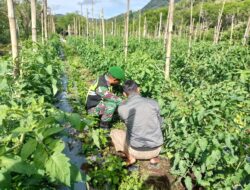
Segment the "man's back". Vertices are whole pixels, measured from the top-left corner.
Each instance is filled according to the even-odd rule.
[[[131,94],[128,99],[127,102],[119,106],[118,111],[121,118],[125,121],[127,128],[127,143],[133,148],[144,150],[155,148],[161,146],[163,143],[163,139],[161,129],[161,119],[159,111],[159,107],[157,102],[151,99],[141,97],[139,94]]]

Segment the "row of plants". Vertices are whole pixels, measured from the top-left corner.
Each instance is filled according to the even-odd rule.
[[[135,80],[140,84],[143,95],[157,99],[161,106],[161,113],[164,118],[164,124],[163,131],[165,140],[163,154],[169,157],[172,161],[172,173],[180,177],[188,189],[192,189],[196,185],[209,189],[249,189],[250,165],[250,143],[249,139],[250,105],[249,97],[250,91],[249,87],[250,77],[249,47],[243,47],[239,45],[229,46],[226,42],[215,45],[208,42],[194,43],[190,55],[188,55],[186,40],[174,39],[173,46],[171,72],[171,81],[164,81],[164,51],[162,42],[144,39],[138,44],[138,39],[130,39],[129,57],[125,63],[122,39],[108,37],[105,50],[102,47],[100,39],[96,39],[94,44],[80,38],[67,38],[67,45],[71,48],[71,53],[80,57],[79,67],[87,68],[95,75],[106,72],[110,66],[118,65],[125,69],[127,77]]]
[[[131,189],[132,187],[139,190],[142,185],[141,183],[139,187],[138,181],[142,182],[138,174],[132,173],[132,176],[128,171],[125,166],[125,162],[121,158],[114,154],[114,152],[111,148],[110,144],[111,140],[109,137],[109,131],[105,130],[99,128],[98,123],[98,118],[94,118],[86,113],[85,106],[86,97],[88,89],[92,83],[98,76],[89,71],[84,65],[80,57],[75,54],[74,49],[70,46],[66,45],[65,49],[67,57],[67,63],[66,67],[67,73],[69,80],[68,89],[70,102],[76,112],[79,118],[86,120],[91,124],[82,128],[76,138],[79,138],[82,142],[82,152],[86,158],[86,163],[82,164],[82,168],[85,172],[86,176],[86,182],[87,186],[91,186],[95,189],[110,189],[114,190],[119,189]],[[115,127],[119,127],[119,122]],[[132,180],[136,182],[128,182]]]
[[[12,69],[13,71],[12,61],[9,56],[0,58],[0,128],[0,189],[56,189],[61,185],[70,187],[76,181],[84,181],[84,176],[76,166],[70,163],[70,159],[64,154],[65,143],[61,139],[62,135],[68,135],[64,128],[64,123],[68,121],[74,123],[75,120],[73,114],[66,114],[54,107],[55,95],[60,91],[61,76],[64,71],[64,65],[59,56],[60,52],[60,42],[58,36],[53,36],[47,43],[43,45],[39,43],[35,44],[31,42],[27,41],[21,43],[21,50],[19,58],[20,64],[20,76],[14,80]]]

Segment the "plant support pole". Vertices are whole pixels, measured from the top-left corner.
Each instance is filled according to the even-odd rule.
[[[130,6],[129,8],[130,0],[127,0],[127,9],[126,22],[126,26],[125,30],[126,28],[125,33],[126,31],[125,36],[125,61],[127,61],[128,46],[129,31],[129,12]]]
[[[167,30],[167,39],[166,50],[166,54],[165,71],[165,79],[168,80],[170,79],[170,69],[171,53],[171,46],[172,38],[173,22],[174,5],[174,0],[170,0],[169,5],[169,18]]]
[[[14,65],[14,77],[16,78],[18,76],[19,72],[19,65],[17,60],[18,56],[18,45],[17,32],[16,25],[15,14],[13,0],[7,0],[8,15],[10,31],[11,40],[12,50],[12,57]]]

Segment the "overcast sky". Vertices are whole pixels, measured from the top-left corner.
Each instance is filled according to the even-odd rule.
[[[81,2],[85,3],[83,5],[83,14],[86,15],[86,8],[88,8],[89,16],[90,18],[92,13],[91,11],[92,3],[91,5],[92,0],[48,0],[48,4],[52,9],[54,14],[62,14],[79,11],[78,12],[80,13],[80,7],[79,3]],[[126,6],[127,0],[94,0],[94,17],[99,17],[100,12],[103,7],[104,10],[104,14],[105,18],[109,18],[125,12],[126,12]],[[150,0],[130,0],[130,9],[134,11],[140,9],[146,5]]]

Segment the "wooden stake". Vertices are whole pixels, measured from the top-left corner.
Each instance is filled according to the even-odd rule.
[[[36,32],[36,0],[31,0],[31,13],[32,27],[32,41],[35,42],[37,41]]]
[[[44,16],[44,27],[45,41],[47,41],[48,37],[48,32],[47,17],[47,0],[43,0],[43,8],[44,12],[43,10]]]
[[[68,28],[68,35],[71,36],[71,27],[69,23]]]
[[[171,10],[168,10],[168,12],[167,21],[165,26],[164,41],[164,49],[168,48],[167,47],[167,42],[168,34],[169,24],[170,16],[170,12],[169,11]]]
[[[11,38],[12,52],[12,58],[14,66],[14,77],[16,78],[19,74],[20,73],[19,64],[17,58],[18,60],[18,43],[17,32],[16,25],[15,14],[13,0],[7,0],[8,16],[9,22],[10,34]]]
[[[250,31],[250,18],[249,16],[248,21],[244,35],[243,41],[243,45],[247,45]]]
[[[103,8],[101,14],[102,12],[102,36],[103,44],[103,48],[105,48],[105,28],[104,15]]]
[[[115,37],[117,34],[117,26],[116,19],[115,17],[115,21],[114,32]]]
[[[189,42],[188,55],[190,55],[191,51],[192,42],[193,28],[193,0],[191,0],[190,3],[190,21],[189,36]]]
[[[89,35],[89,28],[88,15],[88,7],[86,10],[86,29],[87,41],[88,43]]]
[[[219,40],[220,36],[220,32],[222,24],[222,16],[224,9],[225,4],[225,0],[223,0],[223,3],[222,8],[218,16],[217,26],[215,27],[214,40],[214,44],[217,44]]]
[[[162,13],[161,11],[160,16],[159,29],[158,34],[159,39],[161,37],[162,23]]]
[[[231,20],[231,25],[230,38],[230,44],[232,44],[233,40],[233,35],[234,25],[234,21],[235,15],[232,15]]]
[[[127,8],[126,23],[125,38],[125,61],[127,61],[128,46],[129,31],[129,16],[130,4],[130,0],[127,0]]]
[[[171,54],[171,45],[172,39],[173,23],[174,6],[174,0],[170,0],[169,5],[169,17],[167,33],[167,37],[166,54],[165,71],[165,79],[168,80],[170,79],[170,70]]]
[[[139,34],[138,33],[139,37],[139,44],[141,40],[141,11],[140,9],[139,16],[139,21],[138,32]]]
[[[41,28],[42,32],[41,30],[42,34],[42,44],[44,44],[44,15],[43,10],[42,8],[41,15]]]
[[[147,34],[147,19],[145,15],[144,20],[144,26],[143,37],[145,38]]]

